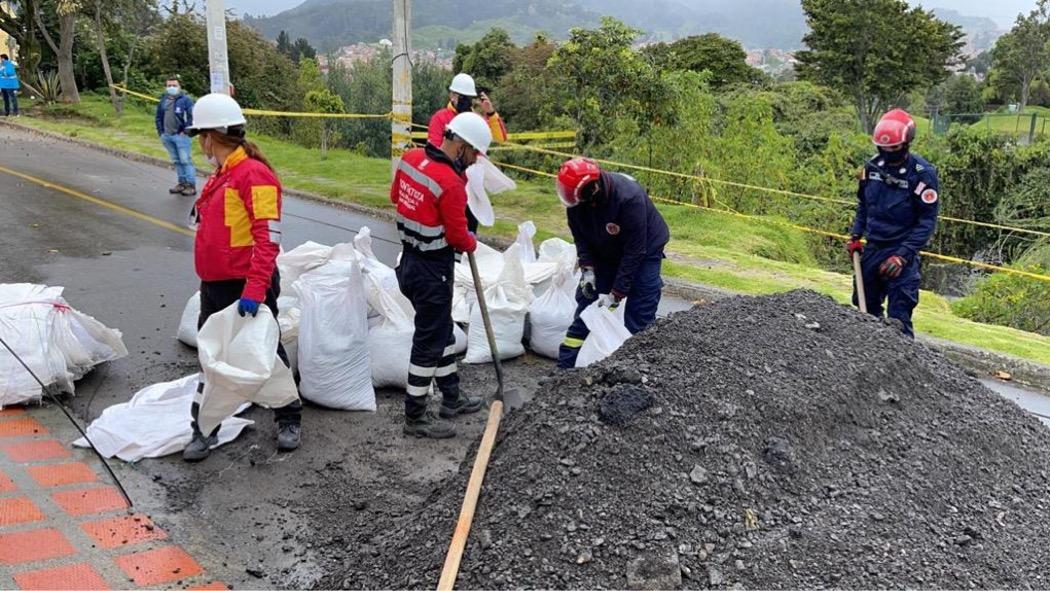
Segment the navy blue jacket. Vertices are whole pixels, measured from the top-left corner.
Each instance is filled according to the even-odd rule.
[[[636,275],[643,261],[653,257],[661,257],[670,237],[668,227],[643,187],[631,177],[622,174],[603,172],[600,179],[604,195],[597,203],[582,203],[567,210],[568,223],[576,245],[580,266],[593,266],[597,273],[616,271],[613,290],[624,296],[629,294]]]
[[[858,201],[852,234],[866,237],[869,243],[873,243],[879,248],[895,247],[894,253],[910,261],[927,245],[935,229],[940,204],[938,175],[936,169],[928,162],[915,154],[909,154],[905,162],[898,166],[891,166],[877,155],[866,163],[860,180],[857,197]]]
[[[179,122],[179,126],[178,133],[184,133],[188,127],[192,125],[192,113],[194,101],[184,93],[176,96],[175,109],[175,115]],[[164,131],[164,111],[169,97],[166,93],[161,96],[161,101],[157,108],[155,115],[155,122],[158,135],[163,135]]]

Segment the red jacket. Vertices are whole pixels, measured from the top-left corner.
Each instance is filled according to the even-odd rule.
[[[468,232],[466,214],[467,197],[465,180],[455,170],[447,155],[429,144],[426,148],[415,148],[404,154],[398,167],[391,189],[391,200],[397,207],[397,225],[404,247],[425,255],[451,255],[453,251],[472,252],[476,249],[476,239]]]
[[[209,179],[195,205],[198,226],[195,242],[195,264],[197,273],[202,281],[214,281],[243,279],[247,281],[241,297],[263,302],[276,267],[276,259],[280,249],[282,194],[281,186],[275,174],[260,161],[249,158],[241,147],[229,156],[221,169]]]
[[[454,105],[449,105],[435,112],[430,121],[428,129],[428,142],[436,147],[440,147],[443,143],[444,133],[447,126],[457,115]],[[494,143],[501,143],[508,140],[508,132],[505,124],[497,112],[490,115],[482,115],[489,124]]]

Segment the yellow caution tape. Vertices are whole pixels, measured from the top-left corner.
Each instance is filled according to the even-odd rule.
[[[293,112],[252,109],[243,109],[244,115],[302,118],[347,119],[384,119],[389,120],[393,118],[393,113],[373,114],[317,113]],[[159,103],[159,99],[155,97],[132,91],[120,85],[115,84],[111,85],[114,89],[129,95],[134,96],[155,103]]]

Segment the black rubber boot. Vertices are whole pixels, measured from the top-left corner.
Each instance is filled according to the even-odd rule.
[[[403,431],[405,435],[412,436],[419,438],[442,439],[455,437],[456,433],[455,426],[449,422],[442,420],[436,416],[429,410],[422,415],[415,418],[406,416],[405,424]]]
[[[210,454],[211,448],[218,443],[217,435],[212,435],[208,437],[204,437],[200,431],[194,429],[193,438],[183,452],[183,460],[189,462],[198,462],[207,458]]]
[[[450,419],[462,414],[471,414],[479,412],[484,406],[484,401],[479,397],[468,396],[460,394],[458,398],[453,400],[443,399],[439,412],[440,418]]]
[[[297,423],[278,423],[277,446],[278,451],[285,452],[295,450],[300,446],[301,440],[301,425]]]

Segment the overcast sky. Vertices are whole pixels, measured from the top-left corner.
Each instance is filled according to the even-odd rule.
[[[954,9],[964,14],[992,18],[1004,28],[1009,28],[1019,12],[1029,12],[1036,4],[1036,0],[923,0],[919,2],[909,0],[913,3],[920,3],[929,8],[945,8]],[[225,0],[227,8],[235,9],[239,15],[250,13],[254,15],[265,14],[273,14],[302,4],[302,0]],[[706,0],[682,0],[689,3],[701,4]],[[422,2],[439,2],[443,0],[415,0]]]

